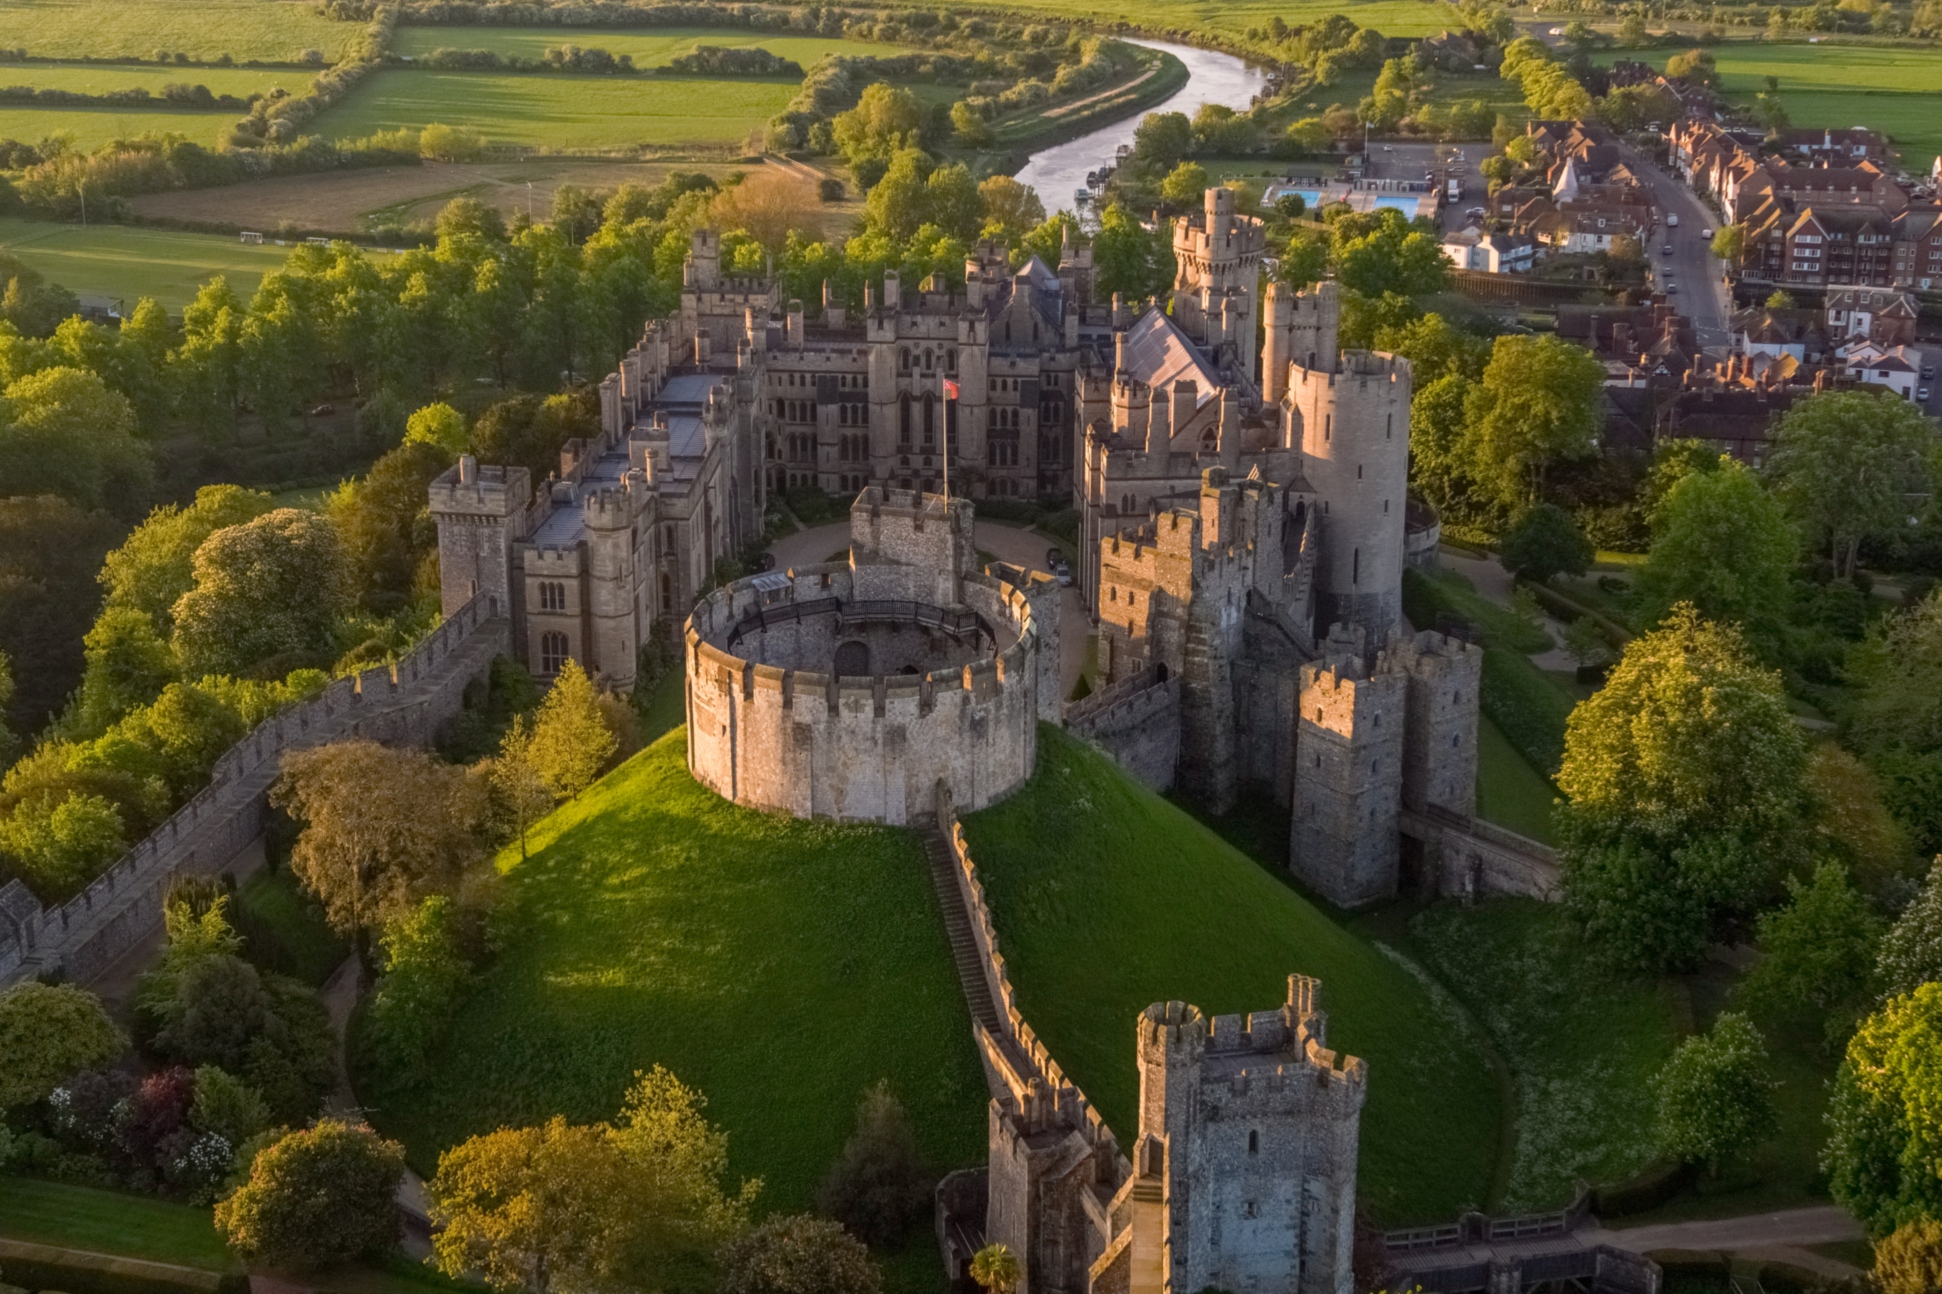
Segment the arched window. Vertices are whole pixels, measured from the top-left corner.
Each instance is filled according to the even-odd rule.
[[[557,675],[569,658],[568,638],[565,633],[557,631],[548,631],[540,634],[540,672],[545,675]]]
[[[912,441],[911,397],[907,392],[899,396],[899,440],[901,445],[908,448]]]
[[[928,392],[923,395],[922,414],[922,442],[927,448],[935,445],[935,396]]]
[[[911,359],[911,354],[908,348],[904,348],[900,350],[901,367],[904,371],[908,371],[912,368]]]
[[[923,368],[925,372],[930,372],[933,370],[934,358],[934,354],[928,347],[923,353]]]
[[[957,353],[954,348],[945,351],[945,371],[949,374],[955,375],[957,371]]]
[[[670,613],[673,609],[673,603],[671,579],[668,574],[664,573],[660,577],[660,593],[661,611]]]
[[[540,610],[545,611],[562,612],[566,610],[566,592],[564,583],[553,581],[541,581],[539,587]]]

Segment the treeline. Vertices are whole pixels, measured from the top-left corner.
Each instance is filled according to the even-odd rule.
[[[678,57],[669,64],[670,70],[693,74],[731,76],[782,76],[799,78],[805,75],[800,64],[761,48],[727,48],[703,44],[690,54]]]
[[[601,47],[586,48],[568,44],[547,48],[541,59],[529,59],[516,55],[503,55],[491,50],[439,48],[416,60],[419,65],[439,70],[489,71],[564,71],[601,74],[632,73],[636,72],[631,55],[624,53],[616,55]]]
[[[92,94],[46,87],[18,86],[0,87],[0,102],[22,103],[49,106],[84,106],[140,107],[149,105],[196,108],[250,108],[263,96],[256,94],[244,98],[229,94],[215,95],[203,84],[172,83],[164,85],[159,93],[153,93],[143,86]]]

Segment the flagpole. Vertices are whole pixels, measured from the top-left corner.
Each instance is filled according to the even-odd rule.
[[[942,382],[946,399],[943,433],[943,496],[948,502],[949,496],[949,464],[954,451],[951,437],[953,426],[951,411],[957,402],[957,384],[946,377]]]

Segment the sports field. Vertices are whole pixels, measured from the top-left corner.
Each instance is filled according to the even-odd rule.
[[[541,74],[511,75],[387,69],[368,78],[346,101],[315,119],[316,132],[333,138],[357,138],[400,128],[418,128],[436,122],[479,130],[490,142],[558,148],[610,149],[686,143],[739,143],[788,103],[798,87],[791,81],[712,80],[697,78],[629,78]]]
[[[539,61],[546,49],[566,44],[605,49],[613,55],[629,54],[638,68],[660,67],[704,44],[727,48],[760,47],[780,57],[797,61],[806,69],[826,55],[885,56],[901,52],[898,46],[872,42],[755,31],[744,28],[670,27],[629,30],[550,27],[428,26],[398,28],[391,46],[395,54],[422,57],[439,48],[481,50]]]
[[[1286,1000],[1286,976],[1297,971],[1322,978],[1331,1047],[1367,1059],[1371,1079],[1361,1129],[1360,1196],[1386,1226],[1442,1220],[1483,1201],[1491,1181],[1500,1131],[1501,1100],[1482,1049],[1451,1010],[1438,1004],[1404,966],[1377,951],[1174,804],[1141,786],[1099,754],[1058,730],[1041,726],[1035,778],[1014,797],[964,822],[1024,1013],[1063,1067],[1094,1102],[1125,1146],[1137,1132],[1136,1016],[1154,1000],[1186,1000],[1211,1014],[1274,1009]]]
[[[69,64],[16,64],[0,66],[0,84],[92,94],[141,88],[157,96],[170,84],[204,85],[215,95],[246,97],[253,93],[268,93],[279,87],[292,95],[306,94],[314,78],[313,72],[286,68],[260,68],[172,67],[148,64],[73,63]]]
[[[253,294],[263,274],[280,267],[291,250],[269,242],[262,246],[242,245],[235,237],[111,225],[81,226],[0,217],[0,247],[75,293],[124,300],[130,308],[141,296],[150,296],[175,313],[192,300],[203,282],[219,273],[227,276],[230,286],[245,300]]]
[[[153,58],[158,50],[187,53],[191,58],[214,59],[227,52],[234,60],[297,61],[306,49],[319,49],[333,62],[364,32],[362,24],[333,22],[319,15],[306,0],[125,0],[0,0],[0,45],[23,48],[37,57]]]

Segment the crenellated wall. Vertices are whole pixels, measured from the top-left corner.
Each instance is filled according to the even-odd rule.
[[[158,927],[166,885],[175,875],[220,873],[263,830],[268,790],[280,774],[283,752],[358,737],[391,743],[427,741],[460,707],[465,685],[510,648],[508,622],[493,599],[477,598],[462,607],[400,661],[334,680],[317,696],[266,719],[218,759],[209,784],[72,899],[52,909],[45,908],[16,880],[0,888],[0,986],[57,970],[76,982],[89,982]]]

